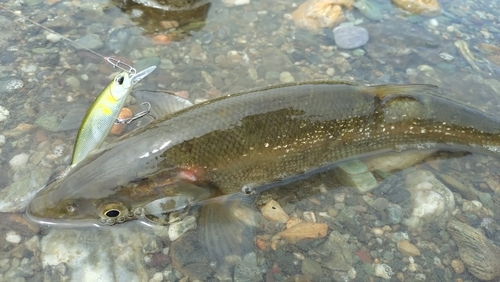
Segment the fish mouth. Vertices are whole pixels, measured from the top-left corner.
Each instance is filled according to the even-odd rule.
[[[95,219],[64,219],[58,218],[58,219],[43,217],[38,216],[30,212],[30,207],[28,207],[24,215],[31,221],[41,225],[45,225],[70,228],[87,227],[99,227],[103,226]]]

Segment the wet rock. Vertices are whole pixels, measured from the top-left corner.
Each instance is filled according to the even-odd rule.
[[[374,274],[378,277],[380,277],[384,279],[391,279],[391,276],[394,274],[391,268],[391,267],[386,264],[373,264],[374,272],[375,272]]]
[[[399,252],[406,256],[420,256],[420,251],[416,246],[412,244],[407,240],[401,240],[397,242],[397,248]]]
[[[2,77],[4,78],[0,78],[0,93],[12,93],[21,88],[24,86],[24,82],[22,79],[15,77]]]
[[[461,222],[452,219],[447,225],[447,230],[457,245],[460,257],[466,266],[469,272],[477,278],[481,280],[494,280],[500,278],[500,248],[487,239],[481,231]]]
[[[9,117],[10,113],[5,107],[1,106],[0,107],[0,122],[4,121]]]
[[[52,172],[50,169],[36,166],[30,168],[31,172],[28,174],[23,176],[6,188],[0,191],[0,212],[18,212],[24,210],[31,199],[40,189],[42,189],[49,178]]]
[[[346,49],[353,49],[361,47],[367,43],[369,39],[368,32],[365,28],[357,26],[347,25],[342,25],[337,27],[333,30],[334,38],[336,44],[339,48]]]
[[[6,131],[4,132],[5,136],[10,137],[18,137],[27,133],[37,127],[35,126],[30,124],[24,123],[22,123],[20,124],[14,128]]]
[[[238,264],[235,266],[234,273],[234,281],[251,282],[255,282],[262,281],[262,275],[260,269],[255,265]]]
[[[289,216],[285,213],[281,206],[276,201],[272,200],[265,205],[261,208],[261,211],[264,217],[269,220],[274,221],[285,223],[289,220]]]
[[[38,118],[35,122],[35,124],[43,128],[48,131],[55,132],[57,132],[59,129],[59,123],[56,116],[52,116],[52,115],[47,114]]]
[[[111,32],[107,38],[106,45],[106,46],[111,52],[116,54],[117,53],[121,51],[126,47],[127,47],[131,32],[130,32],[129,28],[123,27],[125,28],[122,28],[116,29]],[[100,39],[93,43],[98,45],[100,41]]]
[[[332,28],[345,20],[341,5],[348,8],[352,7],[353,1],[351,0],[308,0],[302,4],[291,14],[296,26],[300,28],[306,29],[314,31],[324,28]]]
[[[213,274],[214,270],[210,265],[210,262],[204,250],[204,247],[201,243],[198,236],[199,234],[195,232],[189,232],[172,243],[170,249],[170,254],[172,259],[172,263],[175,268],[181,271],[184,276],[188,276],[192,279],[197,279],[204,281]]]
[[[58,131],[64,131],[78,129],[87,111],[87,109],[83,108],[75,108],[71,110],[70,110],[62,120],[58,126]]]
[[[0,135],[0,147],[4,146],[5,145],[6,139],[5,135]]]
[[[301,269],[302,273],[309,278],[314,281],[319,281],[323,276],[323,271],[321,265],[317,262],[309,258],[305,258],[302,262]]]
[[[18,171],[22,169],[27,163],[29,159],[29,155],[25,153],[23,153],[21,154],[16,155],[9,161],[9,165],[13,171]]]
[[[143,259],[142,246],[153,239],[152,235],[140,231],[135,229],[131,230],[131,225],[113,226],[112,230],[107,228],[71,229],[51,229],[41,242],[41,259],[44,270],[62,265],[66,265],[67,270],[65,271],[71,280],[86,281],[148,281],[148,276],[144,264],[140,263]],[[49,281],[53,281],[53,277],[49,277]]]
[[[375,1],[365,0],[357,0],[353,5],[362,15],[371,20],[377,21],[381,21],[383,19],[382,14],[380,10],[380,9],[376,6],[380,4]]]
[[[320,223],[315,223],[301,222],[294,226],[283,231],[277,234],[291,244],[295,244],[301,240],[306,239],[317,239],[325,237],[327,233],[328,227],[326,224]]]
[[[403,217],[403,210],[400,205],[394,204],[389,204],[389,205],[386,209],[388,221],[391,224],[398,224],[402,221]]]
[[[284,83],[294,82],[295,80],[291,73],[289,72],[282,72],[280,75],[280,81]]]
[[[428,15],[430,16],[439,14],[441,12],[441,8],[437,0],[392,0],[392,3],[396,6],[400,8],[413,14],[417,14]]]
[[[462,260],[457,259],[453,259],[455,260],[452,260],[451,264],[450,264],[456,273],[461,274],[465,271],[465,266]]]
[[[350,187],[354,187],[360,194],[364,194],[377,186],[377,182],[373,175],[368,170],[365,164],[359,160],[355,160],[340,164],[335,170],[335,175],[341,183],[345,185]]]
[[[14,231],[8,231],[5,238],[6,241],[13,244],[19,244],[21,241],[21,236]]]
[[[320,250],[321,255],[325,257],[323,261],[323,266],[333,270],[338,270],[347,272],[352,268],[353,260],[353,254],[348,243],[346,241],[342,234],[337,231],[332,231]]]
[[[227,6],[230,7],[234,6],[238,6],[245,5],[250,3],[250,0],[222,0],[222,3]]]
[[[78,49],[84,49],[84,47],[92,50],[96,50],[99,49],[104,46],[104,44],[101,40],[99,36],[95,34],[88,34],[74,41],[78,44],[75,47]]]
[[[454,197],[451,191],[442,183],[429,171],[422,170],[418,170],[411,173],[406,176],[406,181],[408,189],[411,193],[412,197],[413,209],[411,216],[403,221],[404,224],[413,229],[420,229],[424,224],[432,222],[443,226],[455,208],[455,204]]]

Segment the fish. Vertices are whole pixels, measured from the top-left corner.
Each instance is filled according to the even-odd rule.
[[[435,85],[382,85],[368,86],[336,81],[314,81],[278,85],[229,95],[186,107],[174,113],[159,117],[147,125],[129,133],[108,144],[77,164],[67,175],[44,188],[31,201],[26,212],[30,219],[40,223],[59,225],[111,225],[145,217],[147,203],[169,198],[175,193],[182,193],[183,186],[189,186],[195,203],[222,195],[257,194],[266,189],[324,170],[341,161],[392,151],[400,151],[415,148],[442,148],[496,154],[500,152],[500,118],[445,97]],[[205,196],[197,196],[196,188]]]
[[[74,146],[70,167],[74,166],[85,158],[93,151],[100,147],[106,137],[109,133],[123,106],[126,99],[132,91],[134,85],[152,72],[157,66],[152,66],[142,71],[132,75],[126,71],[120,72],[98,96],[87,111],[79,129]]]

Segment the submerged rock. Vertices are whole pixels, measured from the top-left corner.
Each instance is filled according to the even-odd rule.
[[[443,225],[451,215],[451,214],[455,208],[455,203],[453,193],[430,172],[425,170],[417,170],[407,175],[406,180],[408,188],[410,191],[412,196],[413,210],[411,216],[403,221],[403,223],[412,229],[420,229],[423,225],[431,222]]]
[[[413,14],[434,15],[441,13],[441,8],[437,0],[392,0],[392,3],[396,6],[400,8]]]
[[[302,4],[291,14],[296,26],[300,28],[311,30],[318,30],[324,28],[332,28],[345,20],[341,6],[349,8],[353,6],[353,0],[308,0]]]
[[[465,264],[469,272],[477,278],[481,280],[494,280],[500,278],[500,248],[487,239],[481,231],[461,222],[452,219],[447,225],[447,230],[458,246],[460,257]]]
[[[149,281],[143,259],[142,247],[154,239],[153,235],[133,230],[128,226],[112,226],[112,231],[107,228],[69,229],[51,229],[47,235],[41,241],[41,256],[42,264],[45,271],[64,264],[68,268],[66,272],[69,280],[82,281]]]
[[[366,44],[369,39],[368,32],[364,27],[346,25],[342,25],[337,27],[333,30],[334,38],[336,44],[339,48],[346,49],[354,49],[362,46]]]
[[[364,194],[372,189],[377,186],[377,182],[371,172],[369,172],[367,166],[362,162],[358,160],[354,160],[344,163],[340,164],[335,170],[335,175],[342,184],[347,186],[354,187],[360,194]]]

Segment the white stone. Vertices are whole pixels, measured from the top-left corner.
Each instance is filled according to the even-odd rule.
[[[59,35],[54,33],[49,33],[46,35],[46,39],[51,42],[57,42],[61,40],[62,38],[63,37]]]
[[[22,154],[15,155],[9,162],[10,167],[15,171],[18,171],[26,165],[29,159],[29,155],[25,153],[20,153]]]
[[[222,0],[222,3],[227,6],[231,7],[232,6],[236,6],[245,5],[250,3],[250,0]]]
[[[4,144],[5,146],[6,139],[5,135],[0,135],[0,146],[1,148]]]
[[[413,210],[411,216],[402,222],[411,229],[420,229],[424,224],[431,223],[441,224],[442,225],[446,223],[455,208],[455,200],[452,192],[429,171],[421,170],[417,170],[407,175],[407,186],[412,196]]]
[[[10,114],[10,113],[5,107],[1,106],[0,107],[0,122],[3,121],[5,121]]]
[[[386,264],[374,264],[373,266],[375,271],[375,275],[384,279],[390,279],[393,274],[394,274],[391,268],[391,267]]]
[[[158,272],[153,275],[153,277],[148,281],[151,282],[159,282],[163,281],[163,277],[164,278],[162,273],[160,272]]]
[[[14,231],[8,231],[6,235],[6,241],[10,243],[17,244],[21,242],[21,236]]]

